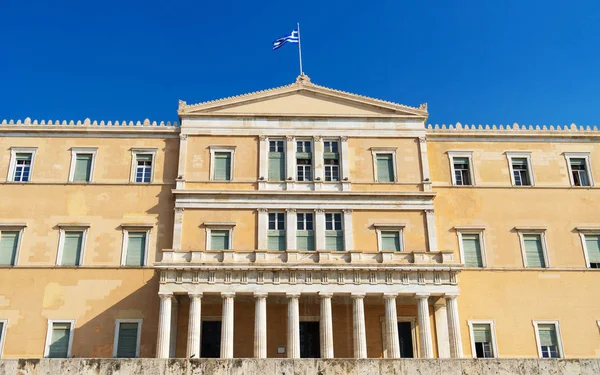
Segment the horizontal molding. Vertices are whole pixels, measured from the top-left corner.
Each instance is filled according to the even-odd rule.
[[[144,186],[157,186],[172,185],[176,185],[175,181],[171,182],[167,182],[137,183],[127,182],[119,183],[97,182],[88,182],[84,183],[80,182],[42,182],[34,181],[22,182],[4,181],[0,181],[0,185],[43,185],[48,186],[52,185],[61,186],[59,185],[66,186],[137,186],[135,187]]]

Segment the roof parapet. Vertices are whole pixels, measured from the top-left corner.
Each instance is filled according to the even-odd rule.
[[[54,120],[56,121],[48,120],[32,120],[29,117],[24,120],[7,120],[5,119],[0,122],[0,126],[75,126],[84,127],[88,126],[93,127],[117,127],[121,126],[134,127],[179,127],[179,123],[177,121],[171,122],[169,121],[165,123],[164,121],[157,122],[146,119],[142,121],[113,121],[96,121],[98,120],[91,121],[88,117],[84,120],[71,121],[63,120]]]
[[[540,132],[547,133],[551,132],[555,133],[586,132],[599,132],[598,126],[594,125],[577,125],[573,123],[569,125],[520,125],[516,123],[504,125],[481,125],[483,124],[475,125],[462,124],[458,122],[455,124],[449,124],[435,125],[429,124],[426,126],[426,130],[432,133],[463,132],[518,132],[540,133]]]

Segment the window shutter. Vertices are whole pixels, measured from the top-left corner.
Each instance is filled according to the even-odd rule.
[[[577,167],[581,166],[585,167],[586,166],[585,159],[583,158],[570,158],[570,162],[572,167]]]
[[[117,346],[117,351],[116,358],[136,358],[137,346],[138,323],[120,323],[119,330],[119,334]]]
[[[19,235],[19,231],[2,231],[0,234],[0,265],[14,265],[15,261]]]
[[[271,181],[283,181],[285,173],[285,158],[283,153],[279,152],[269,152],[269,164],[268,179]]]
[[[491,329],[489,324],[473,324],[473,332],[474,340],[475,342],[486,343],[490,343],[492,342],[491,333]]]
[[[74,172],[73,181],[78,182],[89,182],[91,174],[92,154],[77,154],[75,162],[75,170]]]
[[[513,167],[518,166],[528,167],[527,166],[527,159],[525,158],[512,158],[512,163]]]
[[[385,250],[400,251],[400,243],[399,232],[395,231],[382,231],[381,234],[382,246],[382,250]]]
[[[68,347],[70,335],[70,323],[53,323],[52,328],[51,340],[48,353],[48,358],[67,358],[68,354]]]
[[[315,250],[314,239],[314,231],[310,230],[298,230],[297,233],[297,249],[300,250],[311,251]]]
[[[596,235],[592,236],[586,235],[585,238],[588,255],[588,259],[590,263],[600,263],[600,236]]]
[[[536,234],[534,235],[523,235],[523,239],[525,247],[526,256],[528,268],[544,268],[546,267],[544,259],[543,250],[541,242],[541,236]]]
[[[136,154],[136,160],[139,161],[152,161],[152,154]]]
[[[462,237],[465,267],[483,267],[483,262],[481,250],[480,245],[479,235],[475,234],[463,234]]]
[[[75,266],[79,265],[82,245],[83,237],[83,232],[65,232],[61,263],[61,265],[66,266]]]
[[[286,250],[286,245],[285,230],[269,230],[268,237],[268,250],[273,250],[282,251]]]
[[[144,262],[146,242],[146,232],[128,232],[128,239],[126,259],[126,266],[143,266]]]
[[[376,158],[377,164],[377,170],[378,182],[394,182],[394,174],[393,167],[392,154],[377,154]]]
[[[211,250],[229,250],[229,231],[225,230],[212,230],[211,233]]]
[[[556,328],[554,324],[539,324],[538,329],[540,341],[540,346],[557,346]]]
[[[214,159],[215,164],[214,169],[214,180],[229,181],[231,176],[231,153],[227,152],[216,152],[214,155]]]
[[[326,240],[325,242],[326,250],[340,251],[344,251],[344,246],[343,231],[326,231]]]

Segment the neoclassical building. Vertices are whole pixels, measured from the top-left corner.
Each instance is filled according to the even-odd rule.
[[[600,174],[600,132],[594,127],[427,125],[427,104],[411,107],[314,85],[306,75],[290,85],[198,104],[179,103],[179,123],[4,120],[0,125],[0,283],[0,356],[4,358],[43,357],[399,358],[594,357],[600,356],[600,305],[597,287],[600,283],[600,199],[593,178]]]

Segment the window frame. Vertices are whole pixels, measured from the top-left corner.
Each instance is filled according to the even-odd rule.
[[[465,258],[463,242],[463,234],[472,235],[478,235],[481,254],[482,260],[482,267],[464,267],[470,269],[488,268],[484,233],[486,228],[485,227],[471,226],[459,226],[454,228],[457,234],[459,247],[460,259],[462,264],[466,263],[465,262]]]
[[[476,186],[475,175],[474,177],[473,155],[473,151],[447,151],[448,156],[450,165],[452,186],[457,186],[461,187],[462,186],[469,187]],[[469,171],[471,183],[467,185],[458,185],[456,181],[455,169],[454,164],[454,158],[468,158],[469,166]]]
[[[120,266],[123,267],[129,267],[133,268],[140,267],[147,267],[148,263],[149,249],[151,236],[151,232],[154,226],[153,224],[124,224],[121,225],[123,233],[122,247],[121,252],[122,252]],[[127,257],[128,243],[128,236],[129,232],[145,232],[146,234],[144,254],[144,263],[140,266],[130,266],[126,264]]]
[[[586,268],[593,270],[600,269],[600,268],[592,268],[590,263],[588,250],[585,235],[596,236],[600,236],[600,227],[576,227],[575,229],[578,231],[582,245],[582,249],[584,254],[584,258],[586,263]]]
[[[209,145],[210,155],[209,180],[209,181],[224,182],[234,182],[235,170],[235,151],[237,146],[229,146],[223,145],[217,146]],[[228,180],[216,180],[214,175],[215,169],[215,153],[230,153],[230,171]]]
[[[348,245],[346,239],[346,229],[345,216],[347,214],[343,211],[332,210],[332,211],[324,211],[323,223],[324,243],[324,251],[330,251],[334,252],[339,251],[348,251]],[[341,232],[342,239],[343,243],[343,246],[341,250],[327,249],[327,236],[328,238],[327,232]],[[332,221],[333,229],[329,230],[327,228],[327,215],[332,215]],[[335,224],[336,222],[335,217],[336,213],[340,215],[340,225],[341,229],[335,229]]]
[[[267,212],[266,223],[266,243],[267,251],[280,251],[278,252],[291,250],[287,248],[287,239],[289,235],[288,231],[289,223],[287,219],[286,211],[276,210],[270,210]],[[269,249],[269,237],[276,237],[268,234],[273,231],[284,232],[283,236],[285,244],[285,248],[283,249],[275,250]],[[279,219],[277,215],[282,214],[283,216],[283,224],[284,228],[270,229],[269,224],[270,224],[270,220],[269,216],[273,213],[275,216],[275,223],[278,228]]]
[[[322,180],[324,183],[328,183],[337,184],[342,183],[348,176],[343,176],[343,168],[342,164],[343,160],[342,149],[342,141],[340,137],[325,137],[321,140],[323,149],[322,156],[323,169],[322,170],[323,175]],[[327,173],[326,172],[327,167],[331,168],[333,167],[337,167],[337,180],[333,180],[333,169],[331,169],[331,180],[327,180],[326,177]],[[325,145],[326,142],[335,143],[337,144],[337,152],[330,152],[326,150]],[[326,158],[324,154],[337,154],[337,159]],[[337,160],[337,164],[326,164],[326,160]]]
[[[558,350],[559,358],[557,359],[564,359],[564,351],[562,341],[562,337],[560,329],[560,325],[559,320],[532,320],[534,328],[537,348],[538,352],[538,357],[541,359],[547,359],[542,356],[542,351],[540,343],[539,330],[539,325],[550,324],[554,325],[556,334]]]
[[[156,168],[156,156],[158,149],[156,148],[131,148],[132,158],[130,176],[130,183],[139,184],[150,184],[154,183],[154,176]],[[150,182],[136,182],[137,168],[137,154],[151,154],[152,156],[151,168],[150,177]]]
[[[398,173],[396,155],[397,151],[397,147],[371,147],[370,149],[372,154],[373,166],[373,175],[375,183],[398,183]],[[393,181],[384,181],[380,182],[378,179],[377,162],[377,154],[390,154],[392,157],[392,163],[394,176]]]
[[[533,269],[549,269],[550,266],[547,248],[546,228],[530,227],[517,227],[513,228],[517,231],[519,238],[523,262],[523,267]],[[527,262],[526,251],[524,241],[524,236],[529,234],[534,235],[540,235],[540,237],[545,266],[544,268],[538,268],[528,267]]]
[[[531,159],[531,152],[519,151],[521,152],[505,152],[508,161],[510,174],[511,182],[512,187],[516,187],[520,188],[535,187],[535,181],[534,176]],[[530,180],[530,185],[516,185],[515,182],[514,172],[512,160],[512,159],[516,158],[525,158],[527,161],[527,168],[528,176]]]
[[[315,159],[314,140],[307,138],[299,138],[295,140],[295,165],[296,167],[294,172],[295,174],[295,180],[300,183],[310,183],[315,181]],[[298,158],[298,153],[306,153],[304,152],[298,152],[297,148],[299,142],[308,142],[310,146],[311,152],[310,164],[298,164],[297,160],[307,160],[303,158]],[[304,178],[303,180],[299,180],[298,167],[301,166],[306,166],[310,167],[311,178],[309,179]]]
[[[405,252],[404,239],[404,229],[407,225],[404,223],[374,223],[373,226],[375,229],[377,237],[377,247],[379,252]],[[383,250],[382,232],[398,232],[399,236],[399,247],[400,247],[398,251],[387,250]]]
[[[571,187],[580,188],[589,188],[594,187],[594,182],[591,169],[590,154],[585,152],[564,152],[563,154],[566,160],[569,177]],[[584,159],[585,161],[587,177],[590,184],[589,186],[576,186],[574,183],[572,168],[571,163],[571,159]]]
[[[3,349],[6,335],[8,324],[8,319],[0,319],[0,323],[2,324],[2,329],[0,329],[0,359],[2,358],[3,354]]]
[[[206,235],[205,242],[205,249],[208,251],[228,251],[233,250],[233,230],[237,223],[231,222],[206,222],[202,224],[205,228]],[[213,230],[224,231],[228,231],[228,248],[223,250],[214,250],[211,245],[212,243],[211,234]]]
[[[18,265],[19,261],[20,250],[25,228],[28,226],[24,223],[0,223],[0,238],[1,236],[1,232],[11,232],[18,231],[19,233],[17,244],[17,248],[15,254],[15,259],[14,264],[8,267],[14,267]],[[6,265],[1,267],[7,267]]]
[[[79,267],[83,265],[84,258],[85,252],[87,235],[90,225],[88,224],[59,224],[59,239],[56,262],[56,266],[63,267]],[[64,247],[65,239],[66,232],[83,232],[82,239],[81,250],[79,260],[79,264],[72,266],[66,266],[62,265],[62,256],[64,251]]]
[[[35,159],[37,151],[37,147],[11,147],[10,150],[11,153],[7,177],[6,181],[14,183],[28,183],[32,182],[33,172],[35,163]],[[14,175],[16,168],[16,153],[27,153],[31,154],[31,161],[29,174],[28,181],[14,181]]]
[[[313,211],[296,211],[295,214],[295,221],[296,250],[300,251],[313,252],[317,250],[316,242],[317,238],[316,221],[316,213]],[[312,240],[313,250],[298,249],[298,231],[307,232],[312,231]],[[306,215],[312,215],[312,225],[313,229],[306,229],[307,220],[306,219]],[[301,221],[305,229],[298,229],[298,225]],[[303,215],[304,219],[302,221],[298,220],[298,215]],[[287,229],[286,231],[286,237],[287,235]]]
[[[473,325],[488,324],[490,327],[490,331],[492,340],[492,344],[493,356],[490,358],[499,358],[498,348],[495,330],[495,324],[494,320],[468,320],[469,331],[471,347],[472,357],[474,358],[478,358],[476,352],[476,342],[475,344]]]
[[[120,323],[137,323],[138,327],[137,331],[136,344],[136,354],[135,358],[140,358],[141,336],[143,319],[115,319],[115,327],[113,345],[113,352],[112,354],[113,358],[117,358],[118,346],[118,339],[120,331]]]
[[[71,161],[68,182],[73,183],[81,184],[85,184],[93,182],[93,178],[95,167],[96,158],[98,147],[72,147],[71,150]],[[92,157],[90,169],[90,177],[88,181],[74,181],[74,177],[76,166],[76,160],[78,154],[92,154]],[[154,166],[154,159],[153,164]]]
[[[47,324],[47,331],[45,345],[44,354],[44,358],[48,358],[52,333],[53,323],[66,323],[70,324],[69,341],[67,350],[67,354],[66,358],[72,358],[72,345],[76,320],[74,319],[48,319]]]
[[[287,162],[288,158],[287,145],[287,141],[286,137],[273,136],[266,139],[267,155],[267,162],[266,181],[273,183],[282,183],[286,181],[286,177],[288,174],[288,167]],[[269,160],[271,151],[270,150],[270,142],[283,142],[281,154],[283,155],[283,168],[284,172],[281,180],[272,180],[269,178],[270,168],[270,164]],[[274,153],[279,153],[279,151],[275,151]],[[295,170],[294,173],[298,173]]]

